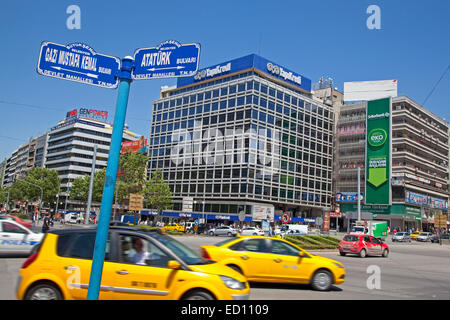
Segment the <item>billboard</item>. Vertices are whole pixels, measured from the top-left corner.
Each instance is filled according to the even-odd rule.
[[[253,221],[257,221],[268,220],[271,222],[274,222],[274,214],[275,210],[273,205],[259,204],[254,204],[256,205],[252,205],[252,217]]]
[[[365,159],[366,163],[365,170],[365,185],[366,189],[365,200],[365,204],[391,205],[391,190],[390,186],[391,168],[391,111],[392,107],[391,98],[386,98],[367,102],[366,119],[366,154]]]
[[[122,143],[121,153],[119,154],[123,154],[125,153],[129,150],[134,153],[145,153],[146,151],[147,143],[147,139],[145,139],[142,135],[141,138],[138,140],[133,141],[125,142]]]
[[[366,101],[373,100],[390,97],[397,97],[398,80],[383,80],[381,81],[372,81],[350,82],[344,82],[344,101]]]

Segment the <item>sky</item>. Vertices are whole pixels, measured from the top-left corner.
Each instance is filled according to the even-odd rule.
[[[112,124],[118,90],[104,88],[42,76],[35,72],[42,40],[66,45],[77,42],[85,43],[97,52],[121,58],[133,54],[136,49],[156,46],[165,40],[175,40],[183,44],[201,43],[199,69],[254,53],[285,67],[317,83],[320,77],[332,77],[341,92],[346,81],[398,80],[398,94],[408,96],[420,104],[426,100],[424,106],[439,117],[450,120],[450,43],[450,1],[440,0],[369,0],[273,1],[259,0],[218,0],[125,1],[77,0],[39,1],[1,0],[0,8],[0,161],[10,156],[13,151],[30,139],[49,130],[71,110],[85,108],[109,111],[108,121]],[[136,80],[131,84],[126,121],[130,131],[149,137],[152,102],[159,98],[160,87],[176,85],[176,78],[168,79]],[[71,4],[80,7],[80,29],[69,29],[66,24],[73,14],[65,12]],[[380,8],[381,29],[368,29],[367,22],[373,14],[366,11],[373,4]]]

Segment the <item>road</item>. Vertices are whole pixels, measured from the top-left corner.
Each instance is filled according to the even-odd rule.
[[[306,285],[266,284],[262,283],[251,283],[251,300],[352,300],[356,299],[369,300],[391,300],[396,299],[419,300],[450,299],[450,245],[443,245],[427,243],[392,243],[388,240],[391,251],[388,258],[374,257],[361,258],[354,256],[341,257],[337,251],[311,252],[326,257],[342,262],[346,269],[346,280],[342,285],[334,286],[330,292],[316,292]],[[25,258],[0,257],[0,300],[15,300],[14,290],[19,270]],[[191,236],[175,237],[198,253],[201,244],[214,244],[226,239],[225,237]],[[379,282],[372,280],[375,276],[374,271],[379,271]]]

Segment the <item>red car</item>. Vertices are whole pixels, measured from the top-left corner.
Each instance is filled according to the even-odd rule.
[[[32,226],[30,222],[27,222],[23,220],[16,216],[8,215],[0,215],[0,219],[6,220],[10,220],[15,221],[25,227],[31,230]]]
[[[340,255],[344,256],[347,254],[356,254],[363,258],[369,255],[371,256],[380,255],[384,257],[388,257],[389,253],[389,247],[378,238],[374,237],[370,235],[360,234],[349,234],[344,236],[343,240],[339,244],[339,249]]]

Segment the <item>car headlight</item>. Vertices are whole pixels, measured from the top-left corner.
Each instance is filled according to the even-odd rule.
[[[339,268],[343,268],[345,267],[341,264],[334,262],[332,263]]]
[[[237,289],[235,290],[241,289],[245,289],[245,283],[239,281],[230,277],[224,276],[221,275],[220,277],[226,286],[231,289]]]

